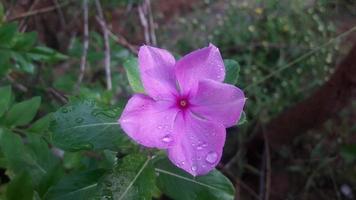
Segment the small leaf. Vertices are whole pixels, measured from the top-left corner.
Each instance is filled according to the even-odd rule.
[[[18,126],[25,125],[29,123],[35,116],[37,112],[41,102],[41,98],[39,97],[35,97],[33,98],[13,105],[6,115],[5,122],[7,125]]]
[[[50,122],[52,119],[52,118],[51,114],[49,114],[45,116],[34,122],[30,128],[28,130],[32,132],[40,133],[45,131],[49,129],[50,123]]]
[[[28,173],[24,172],[22,172],[22,173],[18,175],[12,180],[11,181],[7,187],[6,194],[7,200],[32,200],[34,195],[33,186],[32,184],[31,177]]]
[[[105,170],[97,169],[94,170],[86,171],[75,174],[70,174],[66,176],[55,185],[49,189],[48,193],[45,195],[45,199],[58,200],[85,200],[94,199],[94,195],[97,193],[98,187],[97,183],[101,176],[104,174]]]
[[[235,85],[237,82],[240,69],[240,67],[237,61],[229,59],[225,59],[224,62],[226,73],[224,82],[230,84]]]
[[[155,189],[155,174],[154,169],[151,163],[149,158],[140,154],[132,154],[123,158],[113,170],[110,174],[106,175],[100,183],[100,191],[98,195],[105,199],[126,200],[147,199],[151,199]]]
[[[53,118],[50,127],[53,133],[53,143],[64,150],[71,151],[87,150],[108,149],[116,150],[121,146],[122,148],[129,144],[128,139],[124,133],[121,130],[117,121],[121,113],[121,109],[117,108],[108,109],[100,106],[94,100],[76,100],[61,108],[53,114]]]
[[[6,86],[4,87],[0,87],[0,118],[5,112],[6,111],[7,111],[10,105],[11,99],[11,88],[10,86]]]
[[[155,166],[156,168],[156,172],[159,173],[157,181],[158,186],[161,191],[173,199],[178,200],[203,200],[210,199],[229,200],[233,200],[235,191],[233,186],[231,182],[221,173],[217,170],[214,170],[207,175],[194,177],[187,173],[176,167],[167,159],[162,159],[157,162]]]
[[[243,111],[242,112],[240,118],[237,125],[238,126],[245,124],[247,121],[246,113]]]
[[[144,89],[141,81],[140,76],[138,65],[137,58],[133,58],[126,60],[126,62],[124,64],[124,68],[125,68],[129,83],[132,89],[135,93],[144,93]]]

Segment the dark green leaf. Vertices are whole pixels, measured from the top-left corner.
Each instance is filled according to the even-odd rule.
[[[59,174],[57,167],[59,163],[59,159],[55,157],[49,149],[47,144],[39,137],[35,135],[29,134],[27,136],[27,146],[24,145],[21,138],[17,135],[6,130],[0,129],[0,146],[6,160],[9,170],[15,174],[19,174],[24,171],[28,172],[32,179],[34,186],[41,194],[45,192],[49,186],[49,185],[55,178],[56,174]],[[54,174],[54,170],[56,173]]]
[[[340,153],[341,155],[346,161],[351,162],[355,160],[356,160],[356,144],[346,144],[341,147]]]
[[[117,121],[122,110],[118,108],[109,109],[99,106],[95,101],[89,100],[77,100],[63,107],[53,114],[53,118],[50,128],[53,133],[53,140],[55,145],[65,150],[74,151],[96,149],[110,149],[117,150],[119,146],[123,147],[128,144],[127,137],[121,130]]]
[[[11,181],[7,187],[6,194],[7,200],[32,200],[33,198],[34,190],[33,192],[33,187],[31,179],[31,177],[28,173],[24,172],[22,172],[22,173],[18,175],[12,180]]]
[[[224,82],[230,84],[235,85],[237,82],[239,74],[240,68],[239,63],[234,60],[229,59],[225,59],[224,62],[226,73]]]
[[[10,170],[16,173],[20,173],[28,163],[26,161],[31,159],[26,153],[21,138],[17,135],[4,129],[0,129],[0,144],[1,150],[5,157],[8,165],[8,170]]]
[[[11,86],[7,86],[3,87],[0,87],[0,117],[6,112],[10,105],[11,99]]]
[[[11,43],[12,39],[16,34],[17,29],[17,25],[14,23],[7,23],[0,26],[0,36],[1,46],[3,45],[7,45]]]
[[[79,173],[75,174],[71,174],[63,178],[54,186],[50,188],[48,192],[45,196],[45,199],[52,200],[87,200],[94,199],[95,194],[97,194],[98,186],[97,181],[98,183],[99,178],[103,175],[105,171],[100,169],[95,169],[97,170],[86,171]]]
[[[130,58],[132,59],[128,59],[124,64],[124,67],[126,71],[127,77],[130,85],[132,89],[135,93],[144,93],[144,89],[141,81],[140,76],[138,65],[137,58]]]
[[[37,112],[41,102],[41,98],[39,97],[35,97],[33,98],[13,105],[6,115],[5,122],[6,124],[15,126],[19,126],[28,124],[35,116]]]
[[[231,182],[221,173],[217,170],[214,170],[207,175],[194,177],[187,173],[176,167],[167,159],[163,159],[156,163],[156,170],[159,174],[157,179],[158,185],[161,191],[170,197],[176,200],[205,200],[210,199],[229,200],[233,200],[235,191],[233,186]]]
[[[110,174],[106,175],[100,183],[100,189],[99,196],[103,199],[128,200],[145,199],[152,199],[152,196],[155,189],[155,174],[154,169],[148,157],[141,154],[132,154],[123,158],[113,170]]]

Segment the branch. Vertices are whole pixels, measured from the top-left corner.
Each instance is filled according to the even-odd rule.
[[[83,16],[84,24],[83,43],[83,47],[80,65],[80,71],[78,80],[77,85],[78,89],[84,77],[85,70],[87,61],[87,53],[89,45],[89,33],[88,14],[88,0],[83,0]]]
[[[7,19],[8,22],[13,21],[14,21],[29,17],[41,14],[53,11],[59,8],[66,6],[70,4],[70,1],[68,1],[66,2],[61,4],[48,7],[32,11],[31,12],[32,8],[30,8],[30,11],[13,17],[9,19]]]
[[[110,63],[111,57],[110,53],[109,34],[107,27],[104,17],[102,9],[100,2],[100,0],[96,0],[95,2],[99,17],[96,17],[96,19],[100,25],[102,29],[104,40],[104,51],[105,55],[104,64],[105,69],[107,86],[107,90],[112,90],[112,85],[111,74]]]

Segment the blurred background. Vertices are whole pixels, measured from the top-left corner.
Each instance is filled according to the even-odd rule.
[[[16,99],[25,99],[35,96],[41,96],[43,101],[38,118],[57,109],[68,101],[68,97],[75,95],[95,99],[106,104],[123,105],[132,94],[123,65],[126,60],[136,56],[139,45],[148,44],[167,49],[178,57],[212,43],[219,48],[224,59],[234,59],[240,64],[237,86],[244,90],[248,99],[245,108],[245,114],[239,126],[229,129],[223,159],[218,168],[234,183],[237,192],[236,199],[356,199],[356,18],[356,1],[350,0],[194,0],[101,0],[99,5],[93,0],[0,0],[0,85],[12,84]]]

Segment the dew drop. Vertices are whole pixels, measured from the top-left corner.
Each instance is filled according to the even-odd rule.
[[[196,171],[197,169],[198,168],[194,165],[192,165],[191,168],[192,171]]]
[[[163,137],[162,140],[163,142],[168,143],[172,142],[174,140],[170,137],[172,136],[167,135]]]
[[[205,161],[211,164],[213,164],[217,161],[218,155],[216,152],[209,152],[207,155],[205,160],[207,160]]]
[[[185,163],[183,160],[181,163],[182,166],[186,164]]]
[[[75,119],[75,122],[79,124],[83,122],[85,120],[83,118],[79,117]]]
[[[160,125],[156,128],[160,129],[164,128]]]

